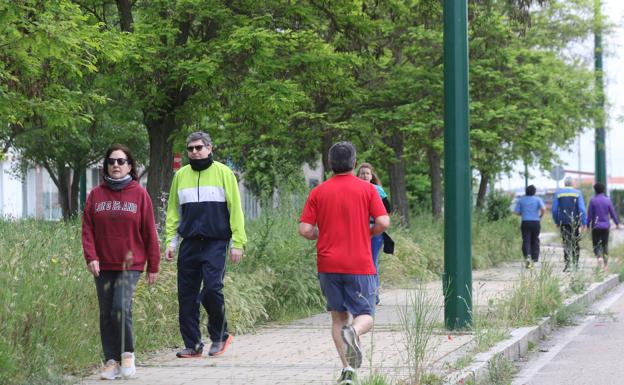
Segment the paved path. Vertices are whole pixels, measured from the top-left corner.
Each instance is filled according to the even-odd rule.
[[[255,334],[237,335],[225,354],[217,358],[176,359],[174,349],[146,362],[139,356],[137,362],[137,378],[117,381],[137,385],[173,385],[226,384],[230,385],[319,384],[334,384],[339,374],[341,367],[330,336],[330,316],[326,313],[282,325],[273,324],[259,328]],[[381,295],[381,306],[377,307],[376,324],[373,333],[366,334],[362,339],[365,355],[364,363],[358,373],[360,377],[365,377],[371,373],[381,373],[391,380],[405,379],[409,373],[400,314],[410,296],[410,290],[384,290]],[[516,261],[495,268],[473,272],[473,301],[475,308],[488,305],[490,299],[498,298],[513,288],[524,270],[523,263]],[[429,352],[431,363],[440,363],[471,341],[473,337],[469,334],[450,334],[440,328],[435,334]],[[543,234],[542,257],[553,265],[553,272],[561,276],[563,283],[568,279],[561,271],[563,266],[561,248],[548,245],[550,238],[555,246],[559,239],[553,234]],[[436,309],[441,326],[443,313],[442,282],[432,282],[425,285],[425,289],[437,304]],[[584,254],[581,259],[581,266],[586,269],[592,269],[596,262]],[[101,384],[96,374],[82,381],[86,385]],[[624,233],[618,231],[617,238],[624,238]]]

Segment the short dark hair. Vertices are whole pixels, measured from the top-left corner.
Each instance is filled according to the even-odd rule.
[[[351,171],[355,168],[356,150],[353,144],[348,141],[342,141],[334,144],[329,150],[329,161],[332,171],[336,174],[343,173]]]
[[[134,157],[129,148],[121,144],[112,144],[108,149],[103,160],[103,172],[104,176],[110,176],[108,173],[107,160],[110,156],[112,152],[119,150],[125,153],[126,158],[128,163],[131,167],[129,174],[134,180],[138,180],[136,168],[136,161]]]
[[[597,182],[599,183],[595,183],[593,187],[596,194],[600,194],[605,193],[605,189],[606,189],[605,185],[603,183]]]
[[[530,185],[526,187],[525,192],[525,193],[527,196],[531,196],[535,195],[536,191],[536,187],[534,185]]]

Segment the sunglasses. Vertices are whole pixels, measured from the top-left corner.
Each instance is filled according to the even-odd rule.
[[[195,146],[189,146],[187,147],[187,151],[192,153],[193,151],[194,150],[198,152],[202,151],[206,146],[204,145],[197,145]]]
[[[107,158],[106,163],[111,166],[117,163],[117,165],[121,166],[127,163],[128,161],[127,159],[123,158]]]

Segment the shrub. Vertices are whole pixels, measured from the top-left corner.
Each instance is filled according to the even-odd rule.
[[[507,218],[511,213],[510,209],[512,202],[512,198],[507,194],[501,192],[493,191],[487,196],[486,207],[486,216],[488,220],[492,221],[496,221]]]

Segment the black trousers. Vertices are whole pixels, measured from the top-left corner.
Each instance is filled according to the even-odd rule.
[[[560,226],[562,237],[564,249],[564,260],[566,264],[569,264],[570,260],[575,264],[573,265],[578,265],[578,262],[580,254],[580,235],[579,226],[570,224],[561,224]]]
[[[99,275],[95,280],[99,305],[100,315],[100,334],[105,360],[106,361],[113,359],[121,362],[121,352],[134,352],[134,344],[132,318],[132,298],[141,273],[140,271],[100,271]]]
[[[592,238],[593,250],[596,257],[604,257],[606,261],[608,253],[609,233],[609,229],[598,229],[594,228],[592,231]]]
[[[210,338],[213,342],[225,341],[228,337],[223,290],[223,281],[225,269],[225,260],[228,241],[199,238],[184,239],[180,246],[178,262],[178,291],[180,331],[186,347],[197,349],[203,347],[200,328],[200,303],[204,307],[208,315],[208,331]]]
[[[539,236],[541,228],[540,221],[521,221],[522,245],[522,252],[525,259],[531,258],[533,262],[537,262],[539,260],[540,248],[540,243]]]

